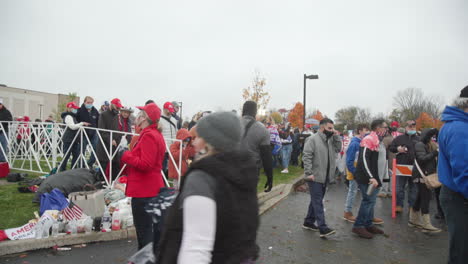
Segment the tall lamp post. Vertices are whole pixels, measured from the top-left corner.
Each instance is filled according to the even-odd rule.
[[[306,114],[306,80],[309,79],[319,79],[318,75],[308,75],[304,74],[304,88],[303,107],[304,105],[303,114],[303,130],[305,126]]]

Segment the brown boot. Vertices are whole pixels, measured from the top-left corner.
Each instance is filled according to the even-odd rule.
[[[354,228],[353,227],[352,232],[356,234],[360,237],[368,239],[372,239],[373,238],[373,234],[369,232],[366,228]]]
[[[400,206],[396,206],[396,211],[395,209],[396,213],[402,213],[403,212],[403,208]]]
[[[383,219],[375,217],[374,217],[372,221],[374,223],[372,224],[376,224],[380,225],[384,223]]]
[[[371,227],[367,227],[366,230],[371,233],[374,234],[384,234],[384,231],[374,226],[369,226]]]
[[[352,212],[344,212],[344,214],[343,219],[349,222],[354,223],[356,219],[353,215]]]
[[[385,198],[387,195],[384,193],[379,193],[377,196],[380,198]]]

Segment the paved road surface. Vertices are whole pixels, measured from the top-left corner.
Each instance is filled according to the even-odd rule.
[[[447,258],[447,231],[438,234],[428,235],[407,227],[406,222],[408,218],[399,216],[396,220],[391,219],[390,210],[390,199],[383,199],[379,198],[376,209],[377,215],[385,220],[384,229],[388,236],[379,236],[371,240],[360,239],[351,233],[352,224],[342,220],[343,205],[345,189],[343,185],[332,185],[325,197],[326,219],[331,227],[337,229],[337,234],[327,239],[321,239],[316,232],[303,230],[301,226],[309,201],[309,195],[305,193],[294,193],[262,216],[258,237],[258,243],[261,249],[261,256],[257,263],[280,264],[295,263],[299,264],[318,263],[369,263],[384,264],[417,263],[445,263]],[[63,264],[80,263],[126,263],[127,258],[136,250],[136,242],[130,240],[90,244],[83,248],[74,248],[70,251],[62,252],[54,252],[50,250],[43,250],[5,257],[0,257],[0,263],[22,264],[33,263]],[[440,227],[441,223],[435,222]]]

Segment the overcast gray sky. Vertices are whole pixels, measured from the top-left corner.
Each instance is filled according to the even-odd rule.
[[[161,105],[168,100],[183,101],[186,113],[193,114],[199,110],[239,109],[242,103],[241,90],[249,85],[255,70],[259,70],[267,80],[267,88],[272,97],[269,108],[291,108],[295,102],[302,101],[303,74],[319,74],[320,79],[308,81],[308,108],[318,108],[324,113],[332,117],[337,109],[351,104],[369,108],[374,112],[389,112],[392,107],[392,97],[399,88],[416,87],[424,89],[426,94],[441,95],[447,103],[468,83],[468,0],[391,0],[322,1],[314,0],[292,1],[263,0],[211,1],[125,1],[67,0],[45,1],[0,0],[0,82],[14,87],[57,93],[77,92],[80,96],[93,95],[99,102],[118,96],[126,106],[142,105],[149,97]]]

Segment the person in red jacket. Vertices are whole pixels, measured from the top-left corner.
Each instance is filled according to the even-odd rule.
[[[195,152],[194,148],[191,143],[192,142],[192,138],[189,131],[183,127],[177,132],[176,139],[182,140],[182,155],[181,170],[180,175],[183,176],[186,172],[188,168],[188,160],[193,158],[195,156]],[[180,148],[181,142],[175,141],[170,147],[170,152],[174,159],[176,167],[170,158],[169,163],[169,170],[168,174],[169,178],[177,180],[179,179],[179,175],[176,168],[179,164],[180,152]]]
[[[138,246],[139,250],[149,243],[153,241],[153,230],[159,233],[159,227],[153,226],[152,217],[144,209],[146,204],[154,197],[158,195],[160,188],[165,186],[161,172],[166,146],[161,132],[157,129],[161,113],[160,107],[153,103],[146,105],[145,107],[136,107],[141,110],[136,119],[136,125],[142,129],[137,143],[131,151],[125,151],[122,155],[121,162],[127,165],[127,172],[128,180],[126,190],[126,196],[132,197],[132,212],[137,235]]]

